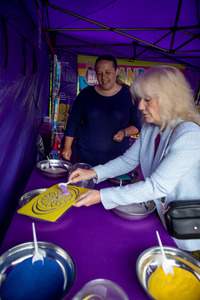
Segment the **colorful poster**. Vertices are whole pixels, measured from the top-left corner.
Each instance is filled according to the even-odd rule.
[[[119,70],[119,77],[122,81],[128,85],[131,85],[135,79],[140,73],[149,68],[156,65],[161,65],[163,64],[168,65],[172,65],[178,68],[183,72],[185,70],[183,66],[179,64],[170,64],[154,62],[136,61],[131,61],[124,59],[117,59],[118,66]],[[84,56],[78,55],[78,72],[79,84],[79,88],[78,92],[80,91],[87,86],[91,85],[95,85],[98,84],[95,71],[94,69],[94,65],[97,58],[97,56]]]

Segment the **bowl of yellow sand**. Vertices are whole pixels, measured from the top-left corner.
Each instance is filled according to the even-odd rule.
[[[136,270],[138,278],[145,292],[146,292],[150,299],[163,300],[200,300],[200,261],[198,260],[188,253],[182,250],[176,248],[170,247],[164,247],[165,254],[169,262],[172,266],[174,271],[174,275],[168,273],[167,276],[164,272],[162,268],[162,257],[160,247],[154,247],[147,249],[141,253],[137,260],[136,265]]]

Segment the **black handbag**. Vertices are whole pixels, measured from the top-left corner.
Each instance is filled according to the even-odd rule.
[[[169,203],[166,209],[164,214],[166,225],[166,227],[170,235],[178,239],[196,239],[200,238],[200,200],[182,200],[178,201],[173,201]]]
[[[165,209],[165,200],[164,196],[161,200],[162,204],[162,208],[166,224],[167,230],[171,236],[180,239],[200,239],[200,200],[185,200],[171,201]],[[172,132],[167,145],[168,146],[173,133],[178,126],[184,122],[180,122],[174,129]],[[165,155],[164,152],[163,159]]]

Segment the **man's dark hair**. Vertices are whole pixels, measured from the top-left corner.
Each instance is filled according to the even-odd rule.
[[[113,66],[116,71],[117,67],[117,60],[111,55],[103,55],[99,56],[96,60],[95,65],[95,69],[96,71],[96,66],[99,61],[104,60],[111,61],[113,62]]]

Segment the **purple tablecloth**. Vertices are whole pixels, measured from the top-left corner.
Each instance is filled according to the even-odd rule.
[[[144,292],[137,278],[136,271],[136,261],[139,255],[146,249],[158,245],[155,231],[158,230],[164,245],[176,247],[173,240],[163,227],[158,217],[153,213],[145,219],[137,221],[131,221],[122,219],[113,214],[112,211],[105,210],[101,204],[88,207],[83,207],[79,208],[71,207],[56,223],[35,221],[38,241],[45,241],[53,243],[65,249],[72,257],[75,263],[77,270],[76,278],[73,287],[65,299],[69,300],[82,288],[84,284],[91,280],[101,278],[112,280],[123,288],[131,300],[136,299],[144,300],[148,298]],[[32,219],[28,217],[15,213],[0,250],[0,254],[4,253],[8,249],[24,242],[29,242],[33,240],[32,229]],[[24,193],[37,188],[46,188],[54,185],[60,182],[66,182],[67,178],[57,179],[53,179],[45,177],[39,174],[38,170],[34,168],[27,185]],[[111,183],[106,181],[94,187],[98,189],[111,186]]]

